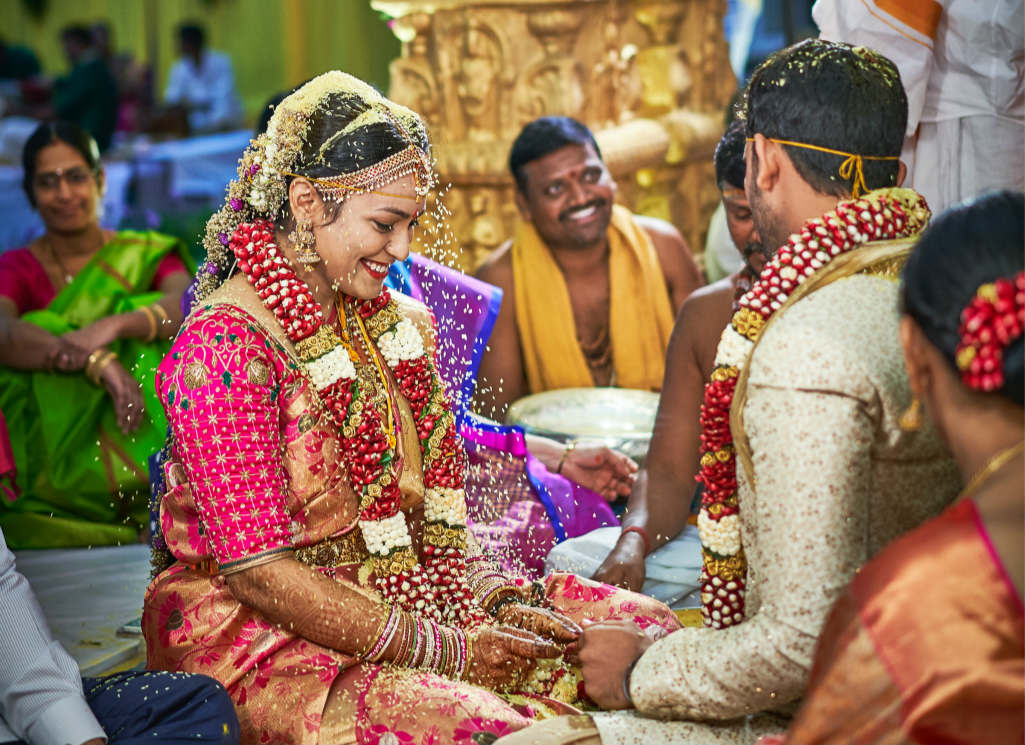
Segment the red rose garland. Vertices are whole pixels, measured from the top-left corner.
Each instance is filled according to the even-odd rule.
[[[377,586],[384,596],[408,611],[423,613],[440,622],[452,622],[469,629],[485,624],[487,618],[465,580],[465,546],[466,512],[463,484],[464,453],[441,381],[413,323],[401,317],[386,289],[376,298],[355,303],[355,321],[372,365],[364,364],[347,339],[340,338],[324,321],[324,311],[275,245],[273,223],[265,220],[239,225],[229,243],[240,268],[293,343],[320,398],[342,433],[341,446],[353,487],[360,493],[360,527],[372,557]],[[423,453],[426,517],[424,543],[425,567],[417,561],[400,506],[393,417],[380,360],[383,356],[412,410]]]
[[[730,325],[724,331],[717,350],[715,366],[705,390],[700,419],[702,428],[700,470],[696,478],[704,487],[698,525],[703,548],[702,607],[705,626],[721,628],[739,623],[744,620],[747,567],[742,545],[733,436],[730,427],[730,412],[740,371],[747,362],[751,349],[769,318],[778,310],[796,288],[836,257],[868,242],[904,238],[921,231],[931,216],[923,197],[908,189],[887,189],[870,192],[858,199],[842,202],[825,216],[807,221],[779,250],[763,270],[756,284],[741,298]]]

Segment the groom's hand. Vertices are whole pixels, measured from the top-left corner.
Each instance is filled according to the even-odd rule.
[[[630,621],[612,620],[591,624],[585,621],[583,633],[579,642],[579,657],[586,694],[603,709],[624,709],[633,707],[624,690],[624,682],[627,671],[654,641],[636,624]]]

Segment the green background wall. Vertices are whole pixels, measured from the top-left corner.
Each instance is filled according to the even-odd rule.
[[[59,29],[70,23],[108,20],[113,28],[115,49],[131,51],[136,58],[154,65],[157,98],[161,98],[169,70],[176,57],[175,28],[184,20],[196,20],[206,28],[209,47],[227,52],[232,58],[238,87],[249,123],[255,121],[257,111],[270,96],[328,69],[342,69],[387,91],[389,61],[398,56],[401,46],[379,14],[370,8],[368,0],[0,0],[0,32],[9,43],[26,44],[36,52],[46,74],[61,75],[68,69],[59,40]]]

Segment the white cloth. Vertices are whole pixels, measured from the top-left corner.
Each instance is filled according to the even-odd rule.
[[[744,260],[733,241],[728,228],[725,207],[720,199],[710,220],[704,250],[706,278],[710,284],[738,272],[744,265]]]
[[[52,637],[45,619],[27,581],[16,569],[14,555],[8,548],[0,530],[0,742],[22,739],[33,745],[60,745],[64,743],[81,743],[93,738],[106,738],[103,731],[84,698],[78,666],[67,652]]]
[[[908,96],[909,116],[902,159],[909,168],[905,185],[922,192],[935,214],[961,201],[995,188],[1025,189],[1025,25],[1025,7],[1020,0],[903,0],[892,13],[879,8],[876,0],[817,0],[812,12],[823,38],[866,46],[878,51],[896,63]],[[923,8],[942,11],[934,31],[921,21]]]
[[[179,104],[191,107],[188,116],[190,128],[194,134],[235,127],[241,124],[241,107],[236,89],[233,68],[230,58],[224,53],[205,49],[201,54],[201,64],[197,67],[191,58],[180,57],[171,68],[164,97],[167,104]]]
[[[687,525],[685,529],[673,539],[647,556],[645,560],[645,579],[641,592],[673,607],[699,587],[702,564],[700,540],[696,526]],[[585,577],[593,576],[615,545],[621,533],[621,527],[604,527],[558,544],[550,551],[545,561],[545,575],[558,571],[575,573]],[[699,599],[693,606],[700,605]]]

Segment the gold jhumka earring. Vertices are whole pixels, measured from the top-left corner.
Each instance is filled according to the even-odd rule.
[[[296,225],[289,237],[295,248],[298,261],[306,267],[307,271],[322,259],[314,246],[316,242],[311,220],[297,220]]]
[[[898,422],[900,429],[906,432],[914,432],[920,430],[924,424],[922,415],[920,401],[917,396],[914,396],[910,405],[900,416]]]

